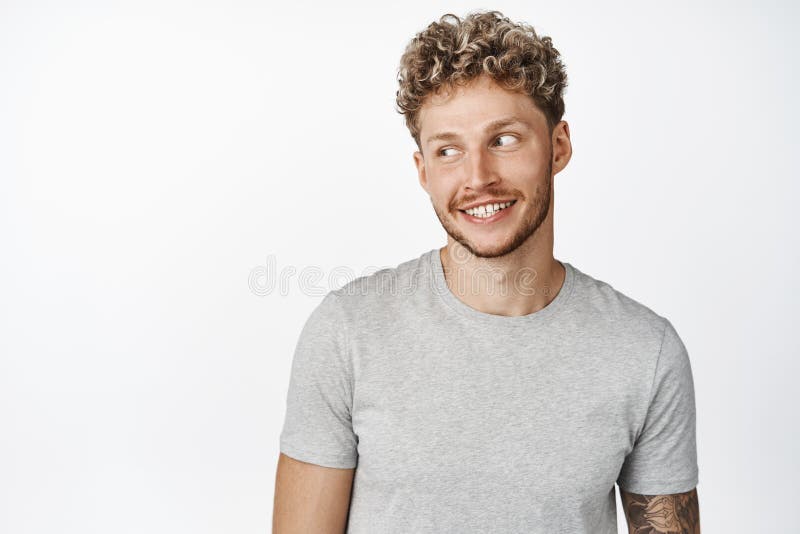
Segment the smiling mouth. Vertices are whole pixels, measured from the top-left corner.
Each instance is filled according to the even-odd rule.
[[[508,202],[491,204],[487,204],[464,210],[459,210],[461,212],[477,218],[488,218],[509,207],[516,203],[516,199]]]

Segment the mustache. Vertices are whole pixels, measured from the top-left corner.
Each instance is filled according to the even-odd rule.
[[[489,197],[498,198],[509,198],[518,199],[523,196],[517,191],[486,190],[483,194],[460,198],[450,204],[450,209],[456,209],[460,206],[471,203],[480,199]]]

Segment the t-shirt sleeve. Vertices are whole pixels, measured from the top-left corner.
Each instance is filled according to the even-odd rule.
[[[347,337],[341,307],[336,294],[330,291],[312,312],[304,325],[294,352],[287,396],[285,419],[280,438],[280,452],[298,460],[323,466],[339,468],[355,468],[357,463],[357,438],[352,428],[351,411],[353,386],[352,381],[352,369],[347,346]]]
[[[618,485],[627,492],[645,495],[661,495],[687,492],[696,487],[698,480],[695,396],[692,372],[688,353],[672,324],[667,319],[652,385],[650,400],[643,425],[632,449],[625,459],[617,481]]]

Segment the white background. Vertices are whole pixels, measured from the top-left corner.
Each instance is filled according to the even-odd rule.
[[[553,38],[568,68],[567,112],[575,153],[567,169],[556,176],[556,255],[670,318],[690,352],[697,396],[701,515],[704,532],[789,532],[796,527],[798,464],[798,215],[792,211],[798,199],[798,8],[793,3],[497,2],[493,5],[425,0],[386,4],[230,2],[1,2],[0,15],[0,530],[4,533],[264,533],[270,529],[275,469],[292,353],[300,328],[323,292],[349,279],[321,280],[314,294],[293,275],[285,289],[257,295],[248,278],[271,262],[276,270],[318,268],[326,277],[338,265],[360,275],[413,258],[446,240],[412,167],[413,143],[394,105],[397,61],[411,36],[443,13],[493,7]]]

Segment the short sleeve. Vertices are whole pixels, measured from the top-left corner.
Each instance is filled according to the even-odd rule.
[[[695,488],[698,482],[698,473],[696,443],[696,418],[694,384],[689,357],[685,347],[671,323],[665,319],[666,324],[651,389],[650,400],[643,425],[631,452],[626,456],[617,481],[620,487],[628,492],[645,495],[661,495],[687,492]]]
[[[352,389],[352,376],[347,347],[347,337],[338,298],[335,293],[329,292],[312,312],[304,325],[294,352],[287,396],[285,419],[280,438],[280,452],[298,460],[323,466],[341,468],[354,468],[357,463],[357,439],[354,433],[351,420]]]

